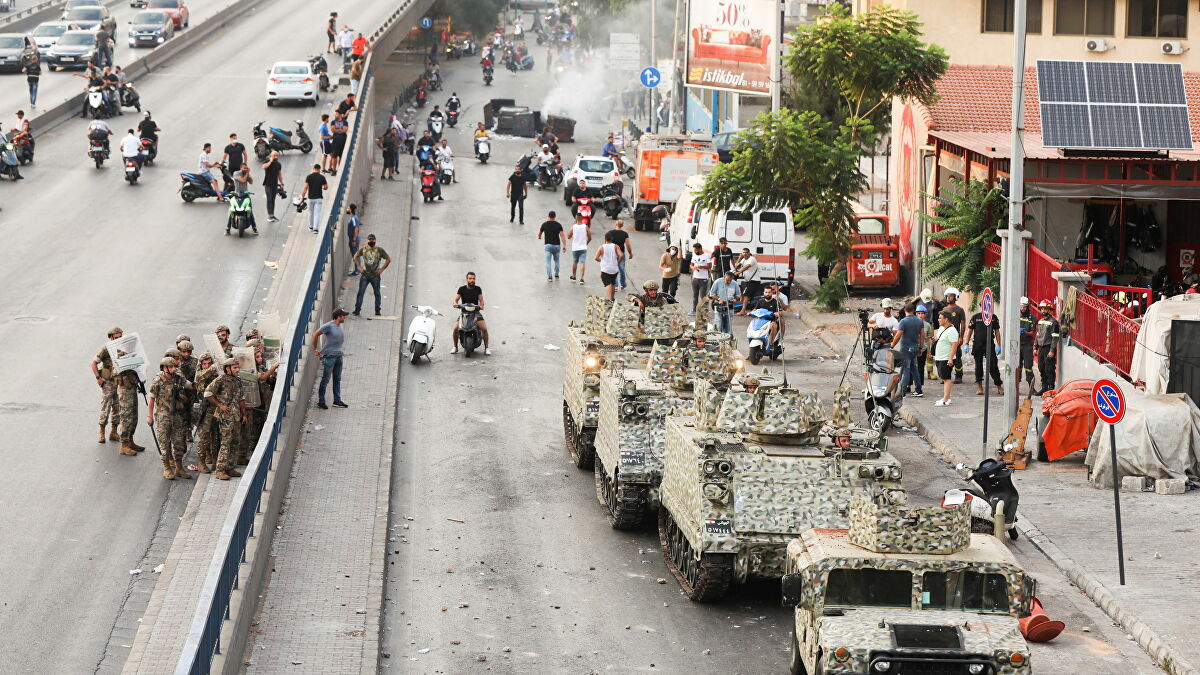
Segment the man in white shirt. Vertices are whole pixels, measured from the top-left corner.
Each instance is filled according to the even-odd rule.
[[[880,301],[881,311],[876,313],[869,319],[868,328],[886,328],[893,334],[899,327],[899,320],[893,313],[893,303],[889,298],[885,298]]]
[[[448,165],[452,172],[453,182],[457,182],[456,174],[456,170],[453,164],[454,153],[448,145],[448,140],[443,138],[436,149],[436,153],[439,164],[444,167]]]
[[[555,158],[554,154],[550,151],[549,145],[542,145],[542,150],[537,159],[538,163],[535,169],[535,179],[540,176],[540,171],[551,163]]]
[[[694,316],[699,302],[701,298],[707,298],[710,278],[710,271],[712,267],[712,260],[711,255],[705,252],[701,244],[697,243],[693,245],[690,268],[692,272],[693,307],[688,316]]]
[[[350,29],[348,25],[343,25],[343,29],[338,35],[338,47],[343,59],[343,70],[348,72],[349,64],[355,37],[355,33]]]
[[[757,260],[752,254],[749,248],[743,248],[738,258],[734,263],[734,270],[740,279],[740,286],[743,293],[741,299],[742,307],[741,311],[735,314],[744,316],[749,314],[751,305],[762,293],[762,282],[758,279],[759,271],[759,265]]]
[[[576,220],[570,231],[572,254],[572,264],[570,280],[577,280],[580,284],[584,284],[584,277],[587,248],[591,239],[590,228],[582,222],[582,217],[577,215]]]
[[[211,172],[211,168],[221,166],[211,160],[211,143],[205,143],[199,156],[198,163],[198,175],[207,178],[210,182],[213,189],[216,194],[219,201],[224,201],[221,191],[218,187],[218,183]]]
[[[125,137],[121,140],[120,147],[123,159],[134,159],[139,169],[141,168],[143,159],[140,140],[131,128]]]

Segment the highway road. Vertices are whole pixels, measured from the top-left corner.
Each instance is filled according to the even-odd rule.
[[[595,263],[589,261],[588,285],[545,281],[537,227],[551,208],[563,213],[561,194],[530,191],[525,225],[509,224],[503,183],[518,155],[532,147],[528,139],[502,139],[493,144],[494,160],[484,167],[471,158],[469,134],[487,97],[506,96],[537,109],[553,84],[540,68],[532,73],[499,72],[495,86],[485,89],[472,62],[447,66],[447,88],[459,91],[465,103],[464,125],[446,134],[458,155],[459,184],[446,187],[446,202],[418,206],[410,250],[406,305],[432,304],[450,317],[439,321],[439,345],[431,363],[402,365],[391,507],[394,539],[389,545],[383,648],[393,669],[416,673],[551,672],[778,673],[787,670],[790,613],[779,606],[778,584],[764,583],[739,587],[723,602],[705,605],[688,602],[664,566],[656,530],[612,531],[596,500],[591,474],[575,469],[564,450],[560,418],[562,354],[545,346],[562,346],[565,323],[582,318],[584,296],[601,292]],[[1036,673],[1150,674],[1162,672],[1039,553],[1022,540],[1014,547],[1023,563],[1039,577],[1042,598],[1050,614],[1067,622],[1070,630],[1053,643],[1032,647]],[[475,271],[484,290],[494,355],[448,355],[453,295],[467,271]],[[897,431],[891,447],[905,465],[906,481],[916,503],[933,503],[946,488],[961,486],[956,475],[932,457],[925,442],[911,432]],[[792,319],[789,373],[830,402],[844,365]],[[634,232],[631,286],[654,277],[661,246],[654,234]],[[576,143],[561,146],[569,162],[577,152],[596,154],[610,125],[580,120]],[[597,95],[600,84],[573,87],[579,96]],[[611,225],[602,214],[593,226],[598,239]]]
[[[253,312],[272,277],[264,262],[277,260],[289,234],[289,209],[278,209],[284,222],[266,225],[264,205],[256,204],[261,235],[244,239],[223,236],[225,209],[211,200],[185,205],[177,194],[180,170],[194,170],[203,141],[220,148],[235,130],[249,147],[252,123],[262,120],[284,127],[301,118],[314,134],[321,108],[265,106],[265,71],[274,61],[303,58],[324,49],[323,20],[329,10],[324,5],[267,0],[233,25],[139,82],[142,97],[163,130],[159,159],[134,187],[125,184],[117,159],[97,170],[86,156],[85,122],[74,119],[39,139],[36,163],[22,169],[26,180],[0,185],[0,230],[5,242],[0,270],[0,341],[6,348],[10,365],[0,383],[0,452],[5,470],[0,476],[0,635],[4,672],[80,673],[119,668],[159,562],[168,547],[191,488],[191,481],[166,482],[143,418],[136,439],[150,449],[136,457],[119,457],[116,443],[96,444],[98,391],[87,366],[113,324],[140,334],[155,360],[183,332],[195,338],[220,323],[230,324],[238,336],[253,326]],[[393,5],[367,0],[345,0],[336,7],[352,25],[377,27]],[[293,189],[318,155],[286,154],[283,175]],[[140,119],[130,113],[111,122],[119,135]],[[2,77],[3,86],[24,86],[23,78]],[[54,72],[42,79],[79,81]],[[193,30],[205,11],[201,6],[192,19]]]

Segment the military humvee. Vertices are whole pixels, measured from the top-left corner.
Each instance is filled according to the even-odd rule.
[[[849,529],[811,529],[788,545],[786,573],[782,582],[784,605],[795,607],[790,671],[795,674],[876,673],[945,673],[1014,675],[1031,673],[1029,650],[1020,630],[1019,617],[1028,616],[1037,585],[1001,541],[989,535],[971,534],[968,506],[911,509],[873,504],[860,498],[852,502]]]
[[[612,526],[618,529],[634,529],[641,526],[645,516],[657,510],[665,431],[664,421],[668,416],[690,414],[692,410],[692,386],[695,378],[727,382],[742,368],[743,359],[730,345],[730,335],[709,332],[704,348],[698,348],[688,339],[658,343],[653,348],[646,367],[639,369],[612,367],[601,373],[594,467],[597,498],[606,509]]]
[[[668,417],[659,514],[659,531],[666,563],[690,600],[711,601],[722,597],[731,585],[752,578],[781,578],[787,543],[811,527],[834,528],[848,526],[850,500],[857,496],[879,504],[906,503],[900,465],[886,450],[886,446],[841,448],[820,441],[819,431],[824,417],[819,399],[765,378],[753,393],[737,385],[723,389],[700,380],[695,387],[695,417]]]

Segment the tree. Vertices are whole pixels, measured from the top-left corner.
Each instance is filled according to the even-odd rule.
[[[988,188],[984,182],[975,180],[966,183],[957,179],[951,179],[950,184],[940,190],[935,215],[919,214],[923,222],[937,226],[939,231],[925,232],[928,238],[953,242],[951,246],[934,251],[923,257],[925,275],[978,297],[983,288],[997,285],[998,270],[984,264],[985,248],[996,239],[998,224],[1007,222],[1007,202],[999,187]]]

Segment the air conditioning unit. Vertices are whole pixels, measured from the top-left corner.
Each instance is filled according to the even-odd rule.
[[[1182,41],[1165,41],[1161,43],[1161,53],[1169,55],[1178,55],[1183,53],[1187,49]]]
[[[1113,47],[1109,44],[1107,40],[1100,38],[1094,38],[1085,40],[1085,47],[1088,52],[1106,52]]]

